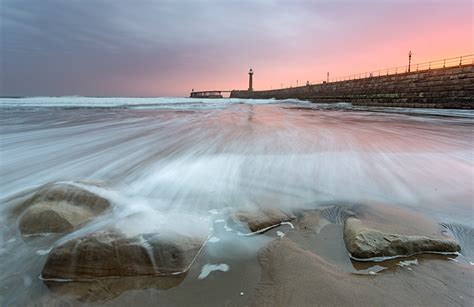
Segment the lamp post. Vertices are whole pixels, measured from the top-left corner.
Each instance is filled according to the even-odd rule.
[[[409,73],[411,70],[411,61],[412,53],[413,52],[409,51],[408,55],[409,59],[408,70]]]

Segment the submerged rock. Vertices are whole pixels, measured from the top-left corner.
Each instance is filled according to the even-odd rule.
[[[71,231],[77,228],[101,214],[107,211],[111,206],[108,200],[81,187],[72,183],[51,183],[42,187],[22,204],[18,207],[24,210],[19,219],[19,228],[22,234],[62,233]],[[86,185],[88,184],[80,182],[80,184]]]
[[[239,229],[243,232],[248,232],[252,233],[263,232],[271,228],[275,227],[279,225],[283,222],[288,222],[296,218],[294,214],[279,209],[261,208],[255,208],[255,209],[243,211],[244,210],[238,211],[231,216],[229,218],[227,222],[234,227],[244,224],[247,227]]]
[[[48,288],[63,300],[70,297],[84,303],[100,303],[108,301],[121,295],[125,292],[134,290],[137,291],[148,289],[155,289],[166,290],[177,286],[183,282],[187,274],[183,274],[164,276],[144,276],[132,277],[110,278],[105,278],[87,281],[73,282],[68,282],[48,280],[44,281]],[[70,305],[77,305],[77,301],[72,301]],[[47,305],[52,305],[48,303]]]
[[[187,236],[175,233],[152,233],[136,235],[129,237],[117,231],[108,230],[71,240],[54,248],[48,256],[42,272],[42,278],[46,280],[55,280],[59,279],[76,281],[110,277],[153,276],[166,276],[182,274],[188,271],[191,265],[205,243],[205,238]]]
[[[322,230],[321,229],[327,225],[332,223],[322,216],[321,211],[313,210],[311,211],[305,211],[298,214],[297,221],[297,225],[299,230],[306,231],[312,231],[318,233]]]
[[[347,217],[354,216],[356,215],[352,210],[357,207],[353,205],[336,205],[332,206],[309,210],[308,209],[298,212],[297,221],[298,229],[306,231],[310,231],[318,233],[320,232],[322,228],[329,224],[338,224],[342,225]]]
[[[426,236],[414,235],[403,235],[387,233],[365,226],[361,220],[353,217],[346,218],[344,226],[344,239],[347,249],[354,258],[359,259],[367,259],[381,257],[406,256],[424,252],[433,252],[452,253],[460,251],[460,247],[458,243],[451,239],[447,239],[431,238]]]

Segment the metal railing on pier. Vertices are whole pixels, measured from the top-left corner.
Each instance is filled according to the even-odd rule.
[[[390,75],[401,74],[411,72],[423,71],[427,71],[433,69],[450,67],[461,66],[470,64],[474,64],[474,54],[467,55],[455,57],[421,63],[417,63],[409,65],[395,67],[355,74],[340,77],[330,78],[326,82],[335,82],[351,80]]]

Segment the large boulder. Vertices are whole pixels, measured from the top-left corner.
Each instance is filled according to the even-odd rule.
[[[238,230],[243,232],[250,233],[260,233],[270,229],[279,225],[284,222],[288,222],[296,218],[293,213],[274,208],[255,208],[248,210],[241,210],[236,212],[229,217],[227,221],[227,224],[234,228],[238,228]]]
[[[88,190],[87,187],[98,188],[97,185],[82,183],[52,183],[43,186],[29,198],[18,207],[23,211],[19,219],[19,228],[22,234],[27,235],[49,233],[62,233],[71,231],[81,226],[107,211],[111,206],[108,200]]]
[[[458,243],[452,239],[448,238],[445,239],[435,238],[419,235],[406,235],[387,233],[368,227],[360,220],[354,217],[350,217],[345,220],[344,229],[344,239],[346,246],[353,258],[360,259],[368,259],[382,257],[406,256],[426,252],[452,253],[460,251],[460,247]]]
[[[168,276],[186,273],[204,245],[206,238],[195,236],[188,236],[176,233],[150,233],[128,236],[117,230],[105,230],[93,234],[71,240],[55,247],[48,256],[42,272],[42,279],[47,280],[88,280],[109,277]]]

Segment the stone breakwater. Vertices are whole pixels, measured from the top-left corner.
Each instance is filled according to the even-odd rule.
[[[235,98],[268,99],[272,98],[279,99],[297,99],[323,103],[336,102],[349,102],[353,105],[391,107],[473,109],[474,105],[474,63],[461,66],[428,70],[384,76],[376,76],[359,79],[273,90],[255,91],[248,91],[236,90],[232,91],[230,97]]]

